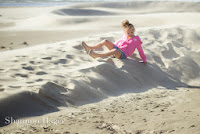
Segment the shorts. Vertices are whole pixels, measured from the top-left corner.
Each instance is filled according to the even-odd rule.
[[[127,58],[124,52],[119,48],[118,48],[115,44],[113,48],[116,49],[121,52],[120,60],[121,59],[126,59]]]

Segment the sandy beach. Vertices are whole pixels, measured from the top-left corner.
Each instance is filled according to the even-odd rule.
[[[200,27],[200,2],[161,2],[143,1],[141,2],[108,2],[90,3],[62,6],[40,7],[0,7],[0,134],[26,133],[73,134],[108,134],[112,133],[121,134],[159,134],[163,133],[178,134],[199,134],[200,130]],[[136,29],[136,35],[139,35],[143,42],[142,46],[147,57],[148,63],[146,64],[139,63],[140,57],[137,50],[132,56],[122,60],[113,57],[92,59],[85,51],[81,44],[84,41],[91,46],[102,40],[106,39],[114,43],[123,36],[123,31],[121,27],[121,22],[126,19],[133,23]],[[109,51],[104,47],[97,52]]]

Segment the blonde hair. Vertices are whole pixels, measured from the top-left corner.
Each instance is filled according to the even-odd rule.
[[[135,30],[134,25],[130,23],[129,22],[128,20],[124,20],[121,24],[124,30],[125,29],[129,29],[133,28],[135,32]]]

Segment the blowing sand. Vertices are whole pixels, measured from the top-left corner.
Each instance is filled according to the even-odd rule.
[[[0,8],[0,45],[1,49],[0,56],[0,124],[1,129],[0,133],[66,133],[91,133],[98,134],[115,133],[158,134],[163,133],[198,134],[200,131],[200,89],[200,12],[200,3],[196,2],[142,2],[110,3],[107,2],[103,3],[91,3],[61,7],[26,7],[18,8],[14,7],[4,8]],[[81,45],[82,40],[91,46],[104,39],[114,42],[121,38],[123,34],[120,24],[126,18],[136,26],[136,35],[139,35],[143,43],[144,51],[147,57],[148,63],[144,65],[138,62],[140,59],[137,52],[127,59],[121,60],[112,57],[92,59],[89,55],[87,55]],[[95,51],[108,51],[105,47]]]

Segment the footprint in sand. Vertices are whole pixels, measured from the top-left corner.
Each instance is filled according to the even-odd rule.
[[[59,60],[54,62],[54,64],[66,64],[67,62],[67,60],[65,59],[59,59]]]
[[[5,46],[1,46],[1,49],[5,49],[6,47]]]
[[[21,88],[21,86],[7,86],[10,88]]]
[[[45,60],[51,60],[53,58],[51,57],[45,57],[41,59]]]
[[[16,63],[16,62],[20,62],[19,61],[18,59],[14,60],[11,60]]]
[[[40,82],[44,80],[42,79],[37,79],[36,82]]]
[[[17,76],[25,78],[28,78],[28,75],[26,74],[22,74],[18,73],[14,75]]]
[[[25,41],[21,44],[24,45],[28,45],[26,46],[30,45]]]
[[[29,63],[34,65],[39,64],[43,63],[39,61],[37,62],[33,61],[29,61]]]
[[[40,71],[35,74],[37,75],[46,75],[47,73],[43,71]]]
[[[36,82],[29,81],[31,82],[25,82],[28,84],[32,84]]]
[[[5,89],[4,90],[3,85],[0,85],[0,92],[4,91]]]
[[[69,59],[73,59],[75,57],[72,55],[66,55],[66,58]]]
[[[67,51],[60,49],[57,50],[57,51],[65,53]]]
[[[23,55],[19,55],[15,57],[22,58],[20,57],[24,58],[28,56]]]
[[[53,75],[56,77],[63,78],[67,78],[65,76],[59,75]]]
[[[22,69],[30,71],[36,70],[34,68],[30,66],[25,66],[27,67],[22,67]]]
[[[34,64],[35,64],[35,61],[29,61],[29,63]]]

